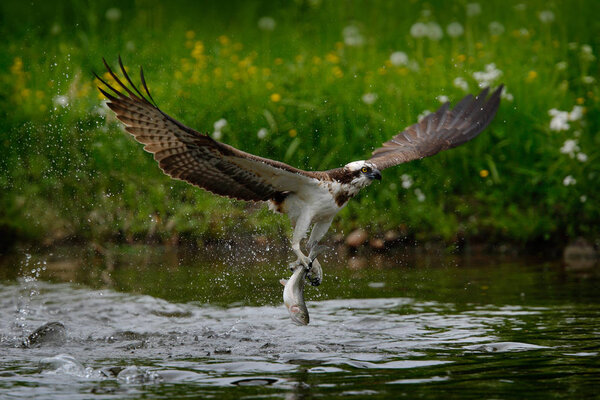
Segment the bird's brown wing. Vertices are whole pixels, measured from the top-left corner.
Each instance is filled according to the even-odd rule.
[[[431,156],[443,150],[455,147],[472,139],[484,130],[494,117],[498,109],[503,86],[501,85],[486,99],[490,88],[485,89],[476,97],[469,95],[463,98],[454,108],[450,109],[449,103],[445,103],[434,113],[429,114],[419,122],[409,127],[375,150],[368,161],[376,166],[380,170],[413,160]]]
[[[186,126],[169,116],[157,107],[147,87],[142,70],[140,70],[141,82],[147,97],[135,86],[126,72],[119,56],[119,63],[123,76],[128,84],[123,83],[104,60],[106,68],[116,83],[116,89],[97,75],[95,76],[106,86],[98,88],[108,99],[107,105],[114,111],[118,119],[124,123],[127,131],[139,142],[145,144],[144,149],[153,154],[161,169],[172,178],[182,180],[216,194],[242,200],[261,201],[279,197],[282,192],[295,192],[303,185],[317,183],[321,173],[300,170],[283,163],[249,154],[217,141]]]

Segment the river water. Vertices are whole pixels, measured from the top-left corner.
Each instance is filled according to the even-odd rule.
[[[354,257],[330,256],[323,261],[325,277],[322,286],[305,288],[311,320],[308,326],[293,325],[282,302],[279,279],[291,275],[284,267],[290,255],[216,250],[207,255],[167,248],[128,246],[97,252],[81,248],[58,249],[46,254],[18,253],[0,261],[0,399],[32,399],[276,398],[295,399],[346,396],[350,398],[474,398],[505,399],[590,398],[597,395],[600,382],[600,274],[597,267],[570,269],[558,263],[521,259],[446,257],[423,254]],[[27,339],[34,330],[50,322],[61,322],[59,336]]]

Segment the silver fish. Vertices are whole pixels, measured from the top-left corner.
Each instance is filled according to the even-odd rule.
[[[309,270],[302,265],[298,265],[295,269],[290,279],[286,281],[283,279],[279,282],[284,286],[283,297],[284,303],[288,311],[293,322],[299,325],[307,325],[309,322],[309,314],[303,296],[305,277]]]
[[[318,268],[318,271],[312,271],[316,276],[319,275],[319,283],[322,278],[322,272],[320,264],[316,261],[316,257],[326,249],[326,246],[315,246],[311,251],[309,255],[311,263],[311,268],[307,268],[300,263],[293,267],[293,274],[289,280],[280,279],[280,283],[284,286],[283,297],[284,303],[290,314],[291,319],[298,325],[307,325],[309,322],[309,314],[304,299],[304,283],[308,273],[314,268]]]

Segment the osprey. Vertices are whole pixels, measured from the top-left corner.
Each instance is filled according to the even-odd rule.
[[[125,129],[152,154],[165,174],[219,195],[246,201],[267,202],[273,211],[287,214],[294,229],[291,244],[298,260],[291,267],[302,264],[311,271],[308,277],[313,285],[318,285],[322,278],[322,271],[317,259],[312,261],[301,249],[300,242],[313,226],[306,247],[309,253],[327,232],[335,215],[362,189],[371,184],[373,180],[381,180],[381,170],[416,159],[421,159],[464,143],[474,138],[488,126],[498,110],[502,85],[488,97],[489,87],[475,97],[467,95],[452,110],[447,102],[437,110],[393,137],[374,151],[369,159],[350,162],[342,167],[324,171],[305,171],[280,162],[244,152],[191,129],[160,110],[149,91],[141,68],[140,77],[146,96],[132,83],[119,56],[120,69],[129,86],[123,83],[103,59],[106,69],[118,85],[118,90],[97,75],[97,79],[106,86],[97,88],[109,99],[107,105],[125,125]]]

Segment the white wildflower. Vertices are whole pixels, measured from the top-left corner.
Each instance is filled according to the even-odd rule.
[[[568,65],[569,64],[565,61],[559,61],[555,66],[555,68],[559,71],[563,71],[567,69]]]
[[[274,30],[276,26],[276,22],[272,17],[268,16],[264,16],[259,19],[257,24],[259,29],[265,31],[272,31]]]
[[[464,31],[463,27],[460,23],[456,22],[452,22],[447,26],[446,30],[447,34],[451,37],[458,37],[462,35],[463,35]]]
[[[524,37],[529,36],[529,32],[528,29],[524,28],[520,28],[518,31],[519,35]]]
[[[420,114],[419,114],[417,118],[419,122],[429,115],[430,113],[431,115],[431,111],[427,110],[425,110]]]
[[[478,3],[468,3],[466,6],[466,12],[468,16],[473,16],[481,14],[481,5]]]
[[[437,95],[437,100],[441,103],[445,103],[449,101],[449,97],[445,95],[439,95],[438,97]]]
[[[365,104],[370,105],[374,104],[378,97],[375,93],[366,93],[362,95],[362,100]]]
[[[429,22],[427,25],[427,37],[432,40],[438,41],[439,40],[443,37],[443,31],[439,24],[438,24],[434,22]]]
[[[573,178],[570,174],[563,179],[563,185],[566,186],[574,185],[576,184],[576,180],[577,179]]]
[[[469,90],[469,86],[467,82],[464,78],[460,77],[458,77],[453,80],[453,85],[458,88],[461,89],[466,92],[467,91]]]
[[[588,159],[588,158],[587,154],[580,152],[581,153],[577,153],[576,157],[578,161],[582,162],[586,162]]]
[[[223,118],[222,118],[218,120],[213,124],[214,128],[215,131],[219,131],[223,129],[226,125],[227,127],[227,121]]]
[[[421,38],[427,35],[428,33],[428,27],[424,23],[418,22],[414,24],[413,24],[410,29],[410,34],[415,38]]]
[[[581,106],[577,105],[575,105],[572,110],[572,111],[568,113],[568,117],[569,121],[575,121],[581,119],[583,115],[583,110],[585,109]]]
[[[576,42],[569,42],[568,45],[568,49],[571,50],[576,50],[578,47],[578,43]]]
[[[365,41],[358,28],[353,25],[349,25],[343,29],[342,33],[344,38],[344,43],[348,46],[354,47],[358,47],[363,45]]]
[[[591,46],[587,44],[583,44],[580,49],[582,58],[586,61],[593,61],[595,58],[592,47]]]
[[[105,16],[108,21],[114,22],[118,21],[121,18],[122,14],[121,10],[117,8],[113,7],[114,8],[109,8],[106,12]]]
[[[67,96],[63,95],[58,95],[53,98],[53,104],[56,106],[67,107],[69,102],[69,98]]]
[[[585,84],[593,84],[595,82],[595,78],[591,76],[586,76],[582,77],[582,82]]]
[[[498,69],[494,63],[486,64],[484,71],[477,71],[473,73],[473,78],[477,81],[480,88],[491,86],[502,74],[502,71]]]
[[[587,200],[587,196],[585,195],[581,195],[580,197],[580,201],[581,203],[585,203]]]
[[[218,140],[220,140],[221,139],[223,135],[222,136],[222,131],[218,130],[215,130],[212,135],[213,139]]]
[[[418,201],[421,202],[425,201],[426,198],[424,194],[419,187],[414,190],[414,192],[416,196]]]
[[[568,154],[572,159],[575,155],[575,152],[579,151],[580,149],[577,143],[577,140],[571,139],[569,139],[564,142],[562,147],[560,148],[560,152],[563,154]]]
[[[420,67],[419,66],[418,62],[415,60],[410,60],[408,64],[408,68],[413,71],[418,71]]]
[[[260,139],[264,139],[268,134],[268,132],[266,128],[260,128],[257,133],[257,137]]]
[[[390,62],[395,66],[402,66],[407,65],[409,60],[407,54],[401,51],[396,51],[391,54],[390,58]]]
[[[515,99],[514,98],[513,94],[509,93],[506,86],[504,86],[504,87],[501,94],[501,98],[511,102]]]
[[[555,109],[551,109],[547,112],[552,118],[550,124],[550,129],[554,131],[565,131],[569,129],[570,125],[568,124],[569,114],[568,112]]]
[[[403,174],[401,175],[402,187],[405,189],[409,189],[413,184],[413,180],[411,176],[407,174]]]
[[[550,23],[555,20],[555,16],[553,12],[549,10],[545,10],[538,13],[538,17],[542,23]]]
[[[502,34],[506,31],[505,30],[504,26],[499,22],[495,21],[493,21],[488,26],[490,34],[493,35],[497,36]]]

